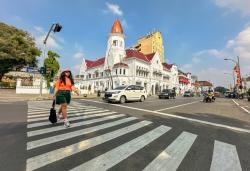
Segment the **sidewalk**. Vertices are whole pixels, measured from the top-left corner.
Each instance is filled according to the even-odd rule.
[[[15,89],[0,89],[0,102],[20,101],[32,101],[47,100],[52,99],[52,95],[50,94],[42,95],[42,97],[39,96],[39,94],[16,94]],[[91,95],[87,95],[87,97],[85,97],[82,95],[76,96],[78,95],[72,95],[72,99],[87,99],[100,98],[102,97],[97,97],[97,94],[89,94]]]

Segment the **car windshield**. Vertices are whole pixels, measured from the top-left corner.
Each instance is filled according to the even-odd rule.
[[[112,90],[122,90],[126,88],[126,86],[119,86],[121,87],[117,87],[114,89]]]

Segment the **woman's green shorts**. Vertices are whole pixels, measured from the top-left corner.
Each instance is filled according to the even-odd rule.
[[[56,99],[56,104],[61,104],[65,103],[69,104],[71,100],[71,92],[67,90],[60,90],[57,92]]]

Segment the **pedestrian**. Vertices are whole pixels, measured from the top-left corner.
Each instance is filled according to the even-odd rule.
[[[64,69],[61,74],[59,79],[56,83],[54,94],[54,97],[56,101],[56,104],[60,105],[60,107],[57,116],[58,120],[62,119],[63,117],[64,121],[64,125],[66,128],[71,126],[68,120],[67,111],[67,107],[70,103],[71,97],[71,93],[72,89],[78,96],[79,94],[79,93],[77,89],[74,85],[74,82],[71,71],[68,69]]]

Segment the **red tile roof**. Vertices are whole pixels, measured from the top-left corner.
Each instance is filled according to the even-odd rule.
[[[126,58],[133,58],[134,57],[138,59],[142,60],[146,62],[150,62],[148,58],[142,53],[136,50],[128,49],[126,51]]]
[[[128,65],[124,63],[118,63],[114,64],[114,67],[128,67]]]
[[[153,58],[155,54],[156,53],[150,53],[152,54],[147,54],[145,55],[150,62]]]
[[[172,68],[173,64],[162,63],[163,67],[169,70],[170,69]]]
[[[212,86],[212,83],[211,83],[207,81],[197,81],[196,83],[200,84],[198,85],[201,86]]]
[[[179,76],[179,82],[185,84],[189,84],[189,80],[185,77],[183,76]]]
[[[105,60],[105,57],[104,57],[102,58],[101,58],[95,61],[87,60],[85,60],[87,67],[87,69],[93,68],[104,64]]]

